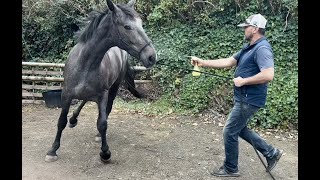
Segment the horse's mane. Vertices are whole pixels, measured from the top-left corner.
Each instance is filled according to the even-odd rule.
[[[78,42],[87,42],[92,37],[93,33],[97,28],[100,23],[100,22],[105,15],[107,15],[109,10],[107,9],[102,12],[95,10],[91,11],[86,19],[88,22],[89,20],[89,25],[88,23],[83,31],[79,31],[76,33],[76,37],[78,37]]]
[[[95,10],[91,11],[86,19],[86,21],[89,21],[86,26],[84,30],[76,32],[75,35],[75,36],[78,40],[78,42],[87,42],[92,36],[95,31],[99,25],[104,16],[107,15],[107,22],[103,22],[106,23],[110,23],[111,21],[111,15],[109,10],[106,6],[102,12],[97,10]],[[139,14],[131,8],[130,9],[127,5],[123,5],[121,4],[116,6],[123,11],[122,12],[131,18],[138,17],[139,17]]]

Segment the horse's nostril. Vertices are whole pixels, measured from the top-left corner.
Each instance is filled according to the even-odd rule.
[[[155,61],[155,56],[152,55],[151,57],[150,55],[148,59],[150,63],[154,63]]]

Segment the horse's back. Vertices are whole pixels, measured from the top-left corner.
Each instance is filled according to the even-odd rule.
[[[103,58],[104,63],[110,63],[108,62],[115,64],[121,64],[126,61],[122,61],[127,59],[128,53],[125,51],[116,46],[112,47],[105,53],[105,54]],[[78,68],[80,64],[79,59],[81,56],[83,49],[84,51],[85,44],[79,43],[77,43],[71,50],[68,56],[68,58],[66,62],[66,67],[64,68],[69,68],[69,67],[73,69]]]
[[[85,44],[79,43],[72,48],[69,54],[68,59],[65,66],[64,75],[64,88],[71,94],[75,97],[81,99],[87,97],[90,99],[97,94],[97,95],[105,89],[110,89],[115,82],[120,83],[123,79],[126,73],[126,69],[128,64],[127,59],[127,52],[115,46],[111,48],[106,52],[97,68],[93,68],[91,64],[86,64],[86,60],[82,55],[86,49]],[[85,69],[84,66],[88,66]]]
[[[117,75],[123,73],[124,69],[125,70],[127,63],[127,59],[128,53],[125,51],[121,49],[116,46],[114,46],[107,51],[103,58],[102,63],[101,61],[100,71],[108,74],[113,73],[111,74]]]
[[[110,85],[116,82],[121,82],[124,77],[125,74],[127,69],[126,69],[128,64],[127,59],[128,53],[125,51],[115,46],[109,49],[104,56],[100,66],[100,72],[101,76],[106,78],[106,83]]]
[[[118,63],[122,65],[122,63],[126,62],[126,61],[128,54],[125,50],[123,50],[116,46],[115,46],[111,48],[110,48],[106,53],[104,57],[105,62],[106,61],[109,61],[113,63]]]

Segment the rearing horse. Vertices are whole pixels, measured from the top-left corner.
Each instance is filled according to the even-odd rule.
[[[156,52],[150,40],[146,34],[142,26],[142,21],[138,14],[134,9],[135,0],[130,0],[127,4],[121,5],[114,4],[111,0],[107,0],[108,9],[99,15],[92,19],[80,36],[79,41],[72,49],[69,54],[64,71],[64,82],[61,97],[61,112],[58,120],[56,136],[51,148],[47,153],[45,160],[51,162],[58,159],[56,152],[60,146],[60,141],[62,133],[67,124],[67,117],[72,99],[77,99],[87,101],[93,101],[97,103],[99,112],[97,123],[97,128],[101,137],[101,146],[100,159],[104,162],[110,161],[111,154],[106,138],[108,111],[112,106],[108,106],[108,103],[112,105],[113,99],[109,99],[112,89],[118,88],[119,85],[117,80],[126,73],[121,63],[113,61],[109,61],[102,63],[102,59],[110,48],[116,46],[126,51],[131,55],[141,60],[143,65],[147,68],[152,67],[156,61]],[[77,122],[71,118],[70,121],[71,126]]]

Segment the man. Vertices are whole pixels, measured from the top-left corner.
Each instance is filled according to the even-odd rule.
[[[191,64],[201,66],[217,68],[223,68],[236,66],[235,74],[233,79],[234,85],[234,106],[227,120],[223,130],[223,134],[225,149],[225,157],[224,164],[219,168],[211,173],[212,175],[222,177],[235,177],[240,176],[238,169],[238,156],[239,152],[238,139],[239,136],[252,145],[260,152],[263,154],[266,159],[268,164],[267,168],[269,172],[274,168],[282,155],[283,151],[276,148],[267,143],[256,133],[248,128],[247,124],[250,118],[261,108],[265,106],[267,91],[267,86],[268,82],[272,81],[274,76],[274,65],[273,54],[271,46],[264,35],[267,20],[260,14],[254,14],[247,18],[245,23],[239,24],[238,27],[243,27],[245,35],[245,39],[250,42],[243,47],[240,51],[231,57],[214,60],[203,60],[194,56],[191,57]]]

